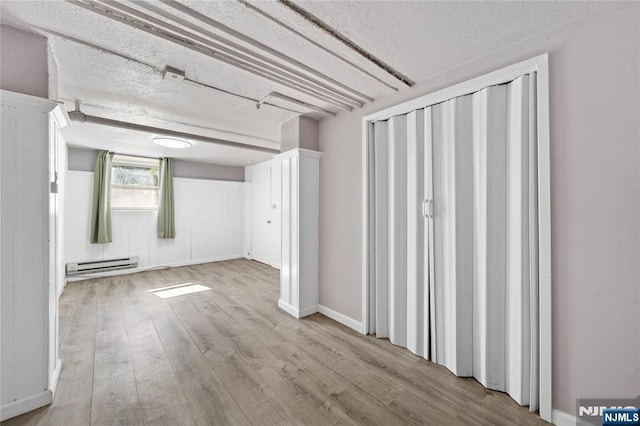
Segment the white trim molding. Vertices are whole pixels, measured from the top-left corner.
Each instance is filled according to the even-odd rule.
[[[552,412],[551,423],[558,426],[576,426],[577,421],[576,417],[572,415],[556,409],[553,409]]]
[[[52,396],[52,402],[55,397],[57,391],[57,387],[59,382],[60,377],[62,368],[62,363],[61,359],[58,359],[54,370],[50,379],[50,383],[49,388],[51,390]]]
[[[365,330],[362,322],[347,316],[323,305],[318,305],[318,312],[325,316],[334,320],[362,334],[366,334],[366,330]]]
[[[62,102],[46,99],[35,96],[4,90],[0,90],[0,98],[3,104],[7,103],[18,106],[24,106],[45,113],[49,113],[57,107],[63,105]],[[63,115],[64,114],[61,109],[56,115],[64,121]]]
[[[0,408],[0,421],[4,421],[52,403],[53,399],[53,392],[48,388],[47,390],[34,395],[7,403]]]
[[[540,389],[539,414],[545,420],[552,421],[552,349],[551,248],[550,183],[550,142],[549,119],[549,78],[548,53],[535,57],[449,87],[367,115],[362,120],[362,293],[362,329],[371,333],[369,318],[370,313],[369,292],[369,223],[368,219],[369,199],[369,170],[371,130],[375,121],[384,120],[451,99],[478,91],[489,86],[506,83],[524,74],[537,71],[538,141],[538,186],[539,190],[538,211],[540,224],[539,231],[539,282],[540,334]]]
[[[291,315],[299,319],[313,314],[319,312],[319,305],[310,306],[300,310],[280,299],[279,298],[278,303],[279,308]]]
[[[51,116],[58,126],[61,129],[71,124],[67,111],[64,108],[64,104],[60,103],[52,110],[50,114]]]

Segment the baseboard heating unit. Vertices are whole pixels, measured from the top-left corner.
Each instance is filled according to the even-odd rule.
[[[133,257],[128,257],[106,260],[71,263],[66,264],[66,275],[68,276],[81,275],[95,273],[105,272],[130,268],[134,268],[138,266],[138,256],[131,256]]]

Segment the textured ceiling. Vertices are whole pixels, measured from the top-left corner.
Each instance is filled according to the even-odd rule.
[[[274,99],[269,101],[297,112],[264,105],[258,110],[254,101],[275,91],[336,113],[343,109],[327,101],[265,78],[67,2],[55,1],[1,1],[2,23],[47,35],[57,68],[57,87],[52,91],[71,111],[74,99],[80,99],[83,113],[112,119],[148,125],[277,149],[279,145],[281,124],[301,112],[318,119],[326,115],[305,107]],[[366,51],[416,82],[455,66],[569,21],[577,19],[608,4],[594,2],[484,2],[306,1],[295,0],[295,4],[307,10]],[[254,6],[314,41],[315,45],[235,0],[221,1],[184,1],[180,3],[241,33],[240,37],[230,35],[166,4],[120,1],[135,12],[143,12],[163,21],[183,20],[177,26],[191,33],[193,24],[211,34],[208,38],[223,37],[235,43],[225,45],[234,52],[245,49],[293,70],[302,78],[320,78],[321,83],[330,88],[345,86],[372,98],[391,93],[393,88],[406,89],[405,85],[322,30],[278,2],[250,2]],[[71,145],[102,148],[130,154],[165,155],[200,161],[240,165],[269,158],[264,152],[233,148],[207,143],[196,143],[189,150],[169,151],[153,145],[149,134],[88,124],[75,123],[65,130],[65,137]],[[201,84],[164,80],[161,71],[167,65],[184,70],[187,78]],[[260,49],[245,36],[273,49]],[[241,97],[203,86],[213,86]],[[334,55],[342,56],[354,65],[348,64]]]
[[[304,0],[296,3],[330,23],[334,28],[365,49],[373,52],[384,61],[391,64],[417,82],[453,67],[530,37],[557,26],[579,18],[611,4],[604,2],[574,1],[377,1],[373,2],[347,1],[325,2]]]

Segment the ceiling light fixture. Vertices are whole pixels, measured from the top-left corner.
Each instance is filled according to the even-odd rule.
[[[176,148],[181,149],[189,147],[192,145],[191,142],[185,140],[173,138],[165,137],[156,137],[152,139],[155,143],[168,148]]]

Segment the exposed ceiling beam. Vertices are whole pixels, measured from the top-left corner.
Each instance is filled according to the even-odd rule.
[[[374,102],[373,98],[356,90],[353,88],[340,82],[285,54],[262,43],[207,16],[174,0],[159,0],[163,3],[187,15],[230,35],[248,44],[264,51],[305,71],[318,78],[322,79],[347,92],[367,102]],[[150,3],[141,3],[144,7]]]
[[[201,35],[207,37],[204,42],[210,44],[214,47],[251,64],[255,64],[271,71],[281,78],[288,78],[310,89],[317,90],[325,96],[328,96],[339,102],[345,103],[353,107],[362,107],[362,101],[354,96],[346,94],[316,79],[253,51],[196,25],[149,3],[141,2],[138,5],[169,20]],[[93,0],[118,9],[137,18],[173,31],[185,37],[197,37],[202,38],[195,34],[184,30],[171,24],[114,1]],[[214,40],[223,44],[214,44],[208,39]]]
[[[277,0],[280,4],[286,7],[300,16],[304,19],[342,43],[386,72],[409,87],[413,86],[415,83],[405,75],[401,73],[353,42],[316,16],[310,12],[289,0]]]
[[[285,23],[264,11],[256,6],[245,0],[235,0],[239,3],[258,14],[305,40],[314,46],[322,50],[326,53],[336,58],[376,81],[397,92],[398,88],[389,84],[380,78],[339,54],[321,44]]]
[[[74,1],[68,0],[73,4],[122,23],[142,31],[182,46],[249,72],[326,102],[343,109],[351,110],[353,106],[361,106],[360,102],[348,103],[336,100],[332,94],[323,92],[313,87],[301,85],[296,77],[274,69],[250,58],[246,58],[232,50],[216,44],[195,34],[191,34],[182,29],[158,20],[146,14],[144,20],[125,14],[108,6],[89,0]],[[161,26],[152,24],[148,21],[159,21],[165,25]]]
[[[307,103],[277,92],[271,92],[261,100],[257,102],[256,107],[259,109],[261,105],[266,104],[266,100],[270,98],[277,98],[309,108],[328,115],[336,116],[336,113],[335,113]]]

